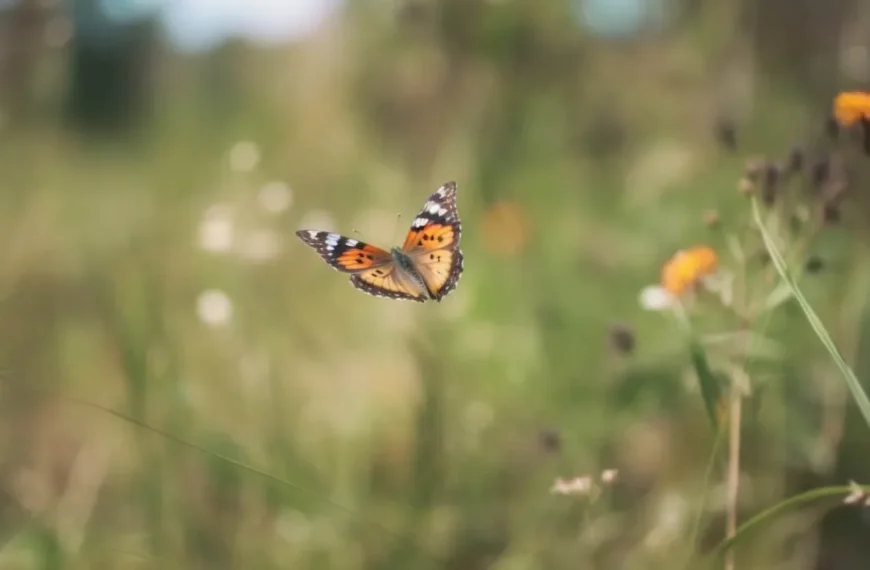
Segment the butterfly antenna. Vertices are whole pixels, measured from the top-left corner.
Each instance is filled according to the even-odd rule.
[[[399,227],[399,223],[401,218],[401,213],[399,212],[396,217],[395,227],[393,233],[394,237],[397,233],[397,228]]]

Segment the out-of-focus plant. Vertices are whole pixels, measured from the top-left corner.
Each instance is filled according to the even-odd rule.
[[[645,308],[665,311],[673,316],[684,334],[703,401],[715,429],[727,434],[728,447],[725,480],[726,537],[714,551],[714,556],[725,556],[726,569],[735,567],[731,552],[739,539],[778,515],[818,499],[846,495],[846,504],[861,503],[868,489],[860,486],[817,488],[774,505],[738,527],[738,496],[740,488],[743,401],[758,397],[764,381],[755,374],[754,364],[779,354],[779,344],[767,331],[773,312],[795,301],[842,375],[862,416],[870,428],[870,403],[863,388],[799,286],[800,281],[821,270],[825,263],[813,253],[813,246],[827,227],[838,222],[841,205],[848,196],[848,181],[842,153],[824,157],[809,165],[804,152],[794,148],[781,163],[763,158],[750,158],[737,188],[749,198],[748,218],[724,228],[729,260],[720,263],[720,254],[704,244],[678,252],[663,265],[660,284],[643,289],[640,301]],[[870,151],[870,94],[855,92],[841,94],[835,100],[834,117],[838,126],[859,128],[865,153]],[[718,313],[717,326],[725,329],[712,333],[705,330],[705,318]],[[703,507],[699,507],[695,531],[697,535]],[[715,464],[718,449],[714,446],[710,466]],[[715,293],[715,303],[710,302],[710,293]]]

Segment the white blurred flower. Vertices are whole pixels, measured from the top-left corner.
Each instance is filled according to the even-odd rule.
[[[200,247],[205,250],[215,252],[225,252],[231,249],[234,240],[235,226],[232,209],[228,205],[218,204],[207,209],[199,225],[198,231]]]
[[[201,293],[197,300],[197,313],[201,321],[206,324],[212,326],[223,326],[229,323],[232,317],[233,309],[232,303],[228,296],[222,291],[218,290],[206,290]]]
[[[618,475],[618,469],[606,469],[601,473],[600,478],[603,483],[607,484],[611,483],[615,481]]]
[[[560,478],[556,480],[550,490],[551,493],[565,495],[588,495],[592,492],[594,488],[592,476],[580,476],[569,479],[564,479]]]
[[[293,204],[293,196],[291,188],[285,182],[275,180],[268,183],[262,186],[258,194],[258,200],[263,208],[272,213],[279,213],[288,209]]]
[[[674,307],[678,304],[679,300],[677,297],[662,287],[655,285],[644,287],[641,292],[639,301],[642,308],[652,311],[659,311]]]
[[[334,231],[335,225],[333,217],[330,212],[323,210],[309,210],[303,217],[298,226],[302,229],[310,229],[326,231]]]
[[[240,242],[238,246],[239,254],[246,259],[257,262],[264,262],[275,258],[280,254],[282,247],[282,242],[279,234],[271,230],[265,229],[260,229],[252,232],[245,236]]]
[[[260,160],[260,150],[256,143],[249,141],[239,141],[230,149],[229,158],[230,168],[237,172],[249,172],[256,168]]]
[[[276,534],[284,540],[295,545],[299,545],[310,540],[313,531],[312,524],[304,513],[292,509],[288,509],[281,513],[275,522],[275,526]]]

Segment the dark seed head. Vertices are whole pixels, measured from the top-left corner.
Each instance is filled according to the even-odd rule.
[[[736,131],[736,127],[732,121],[721,117],[715,124],[715,135],[717,140],[722,147],[729,151],[735,151],[737,147]]]
[[[773,204],[775,200],[778,188],[780,177],[780,170],[778,166],[770,163],[766,166],[763,177],[762,192],[762,199],[765,204],[769,206]]]
[[[833,225],[839,223],[841,220],[841,212],[838,206],[834,204],[830,203],[826,203],[823,207],[822,215],[823,223],[826,225]]]
[[[703,218],[705,225],[709,228],[717,228],[720,224],[720,218],[718,213],[714,210],[709,210],[704,213]]]
[[[545,429],[540,432],[538,438],[539,444],[544,451],[550,453],[555,453],[561,450],[561,437],[559,433],[552,429]]]
[[[824,262],[821,257],[815,256],[811,256],[807,261],[805,265],[805,270],[809,273],[814,274],[820,272],[824,267]]]
[[[620,324],[612,326],[609,333],[611,345],[618,353],[625,354],[630,354],[634,351],[635,345],[635,336],[633,331],[628,326]]]
[[[788,173],[797,173],[802,169],[804,162],[804,151],[799,147],[795,145],[790,151],[787,157],[785,167]]]
[[[840,128],[836,120],[833,116],[828,116],[825,121],[825,126],[824,124],[825,133],[833,140],[837,140]]]
[[[824,156],[814,162],[811,168],[811,183],[816,189],[820,189],[829,178],[831,169],[829,157]]]
[[[861,131],[862,139],[862,149],[865,155],[870,156],[870,121],[866,118],[862,118],[859,123]]]

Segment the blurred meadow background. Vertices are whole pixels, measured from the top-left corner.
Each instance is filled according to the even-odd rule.
[[[750,517],[794,495],[823,486],[870,483],[867,428],[836,366],[775,272],[750,213],[759,205],[804,293],[860,379],[870,373],[870,257],[866,162],[856,135],[829,120],[836,93],[870,86],[870,2],[863,0],[184,0],[1,0],[0,22],[0,569],[583,569],[783,568],[831,570],[864,569],[870,556],[870,515],[839,495],[787,509],[740,539],[731,557],[712,556],[717,545]],[[418,304],[370,297],[354,289],[292,234],[301,228],[336,230],[383,247],[399,244],[426,197],[448,179],[457,181],[466,266],[457,290],[440,303]],[[677,251],[698,245],[709,247],[732,285],[729,296],[697,288],[686,295],[684,312],[646,310],[639,300]]]

